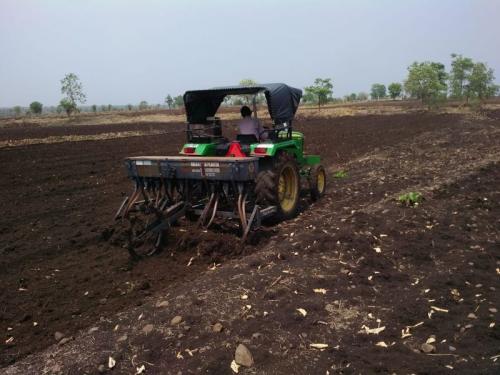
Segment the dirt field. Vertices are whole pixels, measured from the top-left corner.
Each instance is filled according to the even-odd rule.
[[[212,232],[196,234],[191,226],[176,227],[166,249],[156,257],[131,265],[126,251],[109,242],[113,216],[122,199],[131,189],[121,162],[125,156],[145,154],[175,154],[183,141],[181,123],[4,127],[0,129],[0,142],[67,136],[97,135],[90,140],[56,142],[0,148],[0,162],[2,166],[0,234],[0,329],[3,335],[0,366],[6,374],[45,373],[97,374],[101,365],[109,372],[131,374],[144,365],[148,374],[233,373],[230,366],[237,344],[244,343],[252,353],[256,364],[239,372],[257,374],[414,373],[498,373],[500,369],[500,335],[498,315],[500,292],[500,110],[491,110],[483,117],[418,112],[406,114],[352,116],[329,118],[300,115],[295,126],[305,133],[307,152],[321,154],[328,169],[329,185],[327,195],[315,205],[304,198],[299,218],[263,229],[251,244],[242,246],[233,234]],[[416,207],[404,207],[395,200],[401,193],[418,190],[426,199]],[[98,134],[155,131],[161,134],[99,139]],[[57,344],[53,334],[61,332],[70,340]],[[334,171],[347,170],[346,178],[334,178]],[[172,317],[182,316],[181,324],[171,325]],[[221,333],[211,329],[216,322],[223,324]],[[108,370],[108,357],[117,361],[113,369]],[[320,350],[310,344],[327,344]]]

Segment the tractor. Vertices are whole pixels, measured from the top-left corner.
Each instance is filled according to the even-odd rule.
[[[304,135],[293,130],[293,122],[303,91],[280,83],[251,86],[232,86],[186,92],[183,97],[187,120],[187,140],[177,156],[138,156],[125,158],[126,170],[134,185],[133,193],[124,199],[115,216],[115,220],[127,223],[127,247],[131,255],[137,258],[153,254],[161,248],[169,228],[184,217],[190,220],[196,220],[199,226],[207,228],[220,219],[237,221],[242,241],[246,240],[250,233],[258,229],[263,220],[287,220],[297,215],[301,190],[308,190],[313,201],[317,200],[324,194],[326,185],[326,174],[318,155],[305,155],[304,150]],[[215,115],[226,97],[234,95],[253,98],[253,114],[257,116],[256,96],[265,97],[272,125],[263,129],[260,136],[238,134],[232,142],[224,136],[222,121]]]

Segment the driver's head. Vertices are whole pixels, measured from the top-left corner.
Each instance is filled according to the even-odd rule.
[[[243,106],[240,111],[242,117],[247,117],[251,116],[252,112],[250,108],[247,106]]]

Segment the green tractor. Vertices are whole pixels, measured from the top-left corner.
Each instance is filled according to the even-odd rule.
[[[184,93],[184,101],[187,118],[187,139],[178,156],[143,156],[126,158],[125,162],[128,174],[134,184],[134,192],[122,202],[114,218],[128,223],[128,248],[133,258],[152,254],[160,248],[168,229],[183,216],[196,220],[200,226],[207,228],[220,218],[238,221],[242,240],[245,241],[251,231],[257,229],[263,220],[273,217],[279,220],[293,218],[297,213],[301,189],[305,186],[309,190],[312,201],[317,200],[325,193],[326,175],[319,156],[303,154],[304,138],[302,133],[293,130],[292,124],[303,91],[283,84],[264,84],[255,86],[237,86],[191,91]],[[259,137],[252,135],[237,135],[233,142],[223,136],[221,119],[214,116],[227,95],[253,96],[254,116],[257,108],[255,98],[260,94],[265,96],[273,127],[263,129]]]

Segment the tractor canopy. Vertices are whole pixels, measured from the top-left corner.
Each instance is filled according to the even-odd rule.
[[[269,111],[271,118],[275,124],[281,124],[287,122],[291,122],[299,105],[302,94],[302,90],[294,88],[282,83],[272,83],[270,84],[260,84],[253,86],[237,86],[219,87],[203,90],[187,91],[183,96],[186,112],[188,122],[192,124],[197,123],[205,123],[209,117],[213,117],[226,96],[231,95],[254,95],[263,92],[265,95]]]

